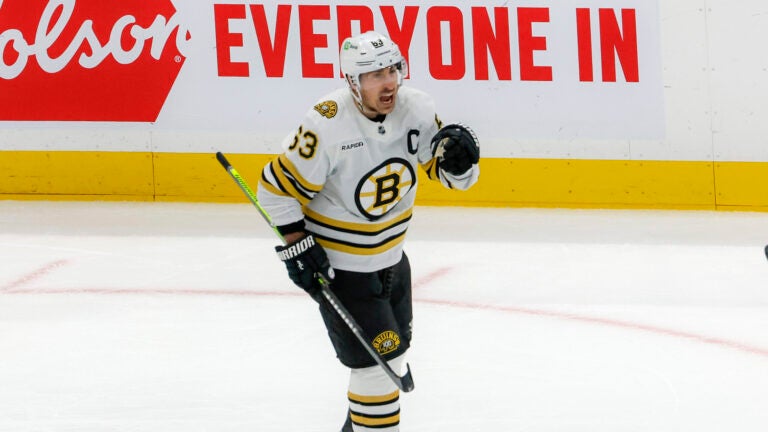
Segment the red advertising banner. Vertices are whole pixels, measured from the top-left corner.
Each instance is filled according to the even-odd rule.
[[[290,0],[0,0],[0,144],[40,148],[141,149],[153,146],[165,151],[209,151],[210,141],[224,141],[241,151],[269,152],[315,99],[344,84],[338,62],[339,47],[346,36],[373,29],[389,35],[400,47],[409,62],[409,75],[403,84],[426,91],[435,97],[442,118],[473,124],[492,155],[597,155],[609,158],[623,157],[628,153],[588,142],[584,148],[573,145],[587,140],[620,139],[658,140],[665,136],[665,123],[658,0],[583,0],[577,4],[552,0],[525,0],[502,4],[479,0],[456,2],[429,0],[414,3],[392,0],[305,2]],[[62,132],[79,136],[62,145]]]
[[[179,34],[179,24],[174,20],[175,10],[171,0],[124,0],[116,1],[94,0],[0,0],[0,116],[1,120],[32,121],[106,121],[151,122],[156,120],[184,62],[176,43],[178,37],[188,38],[189,34]]]
[[[275,16],[269,16],[263,4],[228,4],[214,4],[217,58],[219,77],[249,77],[252,73],[247,62],[231,60],[231,49],[244,47],[244,34],[231,28],[232,21],[249,21],[255,30],[258,41],[258,53],[262,59],[266,77],[279,78],[284,76],[289,34],[297,34],[300,40],[301,74],[302,78],[334,78],[334,64],[320,62],[315,59],[315,50],[330,48],[329,35],[315,31],[315,24],[336,17],[338,43],[351,35],[354,25],[362,31],[375,30],[375,19],[380,17],[388,34],[401,49],[408,61],[419,15],[424,17],[427,43],[428,71],[431,78],[437,80],[457,80],[468,78],[478,81],[488,81],[492,75],[502,81],[553,81],[552,65],[538,65],[535,61],[536,53],[548,51],[547,36],[536,33],[533,27],[550,23],[550,8],[542,6],[532,7],[495,7],[477,6],[464,10],[455,6],[404,6],[401,19],[394,6],[330,5],[305,5],[277,4]],[[602,82],[617,82],[617,68],[627,82],[639,82],[637,22],[635,8],[575,8],[574,19],[578,25],[573,48],[578,52],[579,78],[582,82],[594,82],[593,58],[594,52],[591,22],[595,16]],[[518,70],[513,70],[513,56],[517,58]],[[510,17],[512,10],[517,18],[511,23]]]

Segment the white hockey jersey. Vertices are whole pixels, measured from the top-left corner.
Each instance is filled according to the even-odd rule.
[[[478,164],[457,178],[439,169],[430,148],[431,139],[440,127],[432,98],[424,92],[407,87],[399,87],[395,109],[380,123],[366,117],[358,110],[348,88],[341,88],[323,97],[306,115],[301,125],[283,141],[285,151],[265,166],[259,183],[258,199],[277,226],[288,225],[304,219],[307,231],[312,232],[326,251],[332,266],[339,269],[362,272],[376,271],[395,264],[401,259],[404,238],[412,215],[417,185],[416,169],[420,164],[430,179],[439,181],[448,188],[467,189],[477,181],[479,173]]]

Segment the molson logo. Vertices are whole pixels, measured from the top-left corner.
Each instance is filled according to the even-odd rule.
[[[0,0],[0,120],[27,121],[107,121],[152,122],[156,120],[184,62],[183,50],[189,39],[189,32],[180,26],[171,0]]]

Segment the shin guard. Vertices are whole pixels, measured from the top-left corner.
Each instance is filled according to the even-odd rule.
[[[354,432],[365,432],[369,431],[384,432],[399,432],[400,411],[399,396],[399,390],[380,366],[373,366],[368,368],[352,369],[348,394],[351,420]],[[389,361],[390,366],[396,371],[400,370],[402,366],[404,355]]]

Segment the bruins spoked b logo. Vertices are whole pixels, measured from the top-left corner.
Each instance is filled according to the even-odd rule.
[[[361,180],[356,189],[356,203],[359,211],[371,220],[380,218],[388,212],[415,186],[416,178],[414,170],[406,160],[399,158],[393,158],[386,161],[365,175]]]

